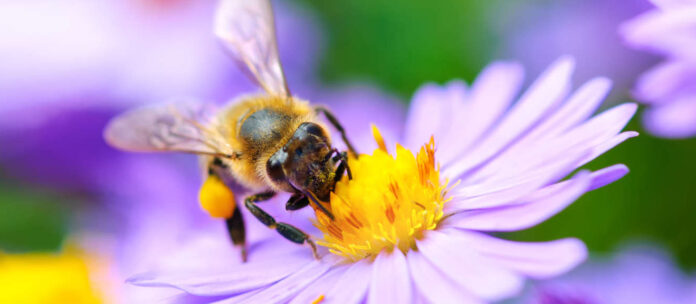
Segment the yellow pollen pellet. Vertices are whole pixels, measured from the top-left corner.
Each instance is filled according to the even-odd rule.
[[[202,209],[208,212],[211,217],[218,218],[229,218],[231,217],[236,206],[235,198],[233,192],[224,184],[220,178],[214,175],[209,175],[208,177],[201,187],[199,195],[199,199]]]

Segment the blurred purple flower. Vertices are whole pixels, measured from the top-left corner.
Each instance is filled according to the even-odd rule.
[[[636,84],[634,91],[636,97],[651,107],[644,114],[643,119],[646,129],[655,135],[670,138],[682,138],[696,135],[696,2],[683,0],[651,0],[656,7],[650,11],[638,16],[622,25],[621,32],[629,45],[637,49],[652,52],[666,57],[665,61],[643,74]]]
[[[215,1],[163,0],[90,1],[70,0],[58,2],[47,0],[0,2],[0,40],[4,44],[0,51],[0,97],[0,165],[4,177],[54,189],[75,199],[91,202],[77,219],[79,227],[102,236],[98,241],[88,240],[86,245],[112,253],[114,271],[117,283],[175,250],[191,231],[222,231],[224,224],[208,217],[197,205],[197,192],[200,181],[200,171],[193,156],[142,155],[118,152],[104,143],[101,133],[109,119],[128,108],[141,104],[165,101],[173,97],[190,96],[221,103],[237,94],[252,92],[255,88],[220,48],[211,32]],[[336,109],[347,129],[358,138],[365,138],[370,134],[369,126],[362,126],[365,120],[387,125],[403,120],[405,109],[398,100],[368,86],[362,85],[328,88],[321,87],[314,75],[320,44],[320,34],[311,16],[296,7],[280,1],[276,7],[280,54],[289,81],[295,92]],[[118,292],[126,303],[151,302],[153,291],[120,286]],[[257,231],[266,232],[265,226]]]
[[[623,104],[592,117],[609,90],[611,82],[604,78],[595,78],[570,95],[573,60],[565,58],[555,63],[520,97],[516,98],[522,83],[523,71],[519,64],[496,62],[484,70],[470,88],[458,81],[444,86],[426,85],[415,94],[401,140],[410,149],[418,148],[434,134],[443,178],[460,184],[448,191],[443,220],[432,230],[424,230],[422,238],[414,240],[418,251],[385,250],[356,262],[348,262],[325,250],[321,260],[314,260],[308,249],[290,243],[270,233],[252,238],[248,263],[240,264],[237,252],[223,241],[224,231],[219,231],[217,236],[203,234],[169,255],[149,272],[129,279],[132,284],[150,287],[171,287],[181,290],[188,299],[225,303],[309,303],[315,300],[345,303],[406,303],[410,302],[455,303],[475,303],[505,298],[520,292],[525,277],[548,278],[565,272],[584,260],[587,251],[582,242],[573,238],[541,243],[521,243],[495,238],[486,233],[522,230],[534,226],[562,210],[584,193],[613,182],[629,172],[624,165],[616,165],[594,172],[583,171],[564,181],[559,181],[578,168],[637,133],[620,131],[635,113],[635,104]],[[317,230],[304,225],[309,232],[316,234]]]
[[[169,1],[149,0],[103,1],[96,2],[73,0],[59,3],[46,0],[0,3],[0,39],[6,47],[0,48],[0,95],[4,101],[0,105],[0,163],[9,177],[78,193],[90,192],[129,180],[118,176],[118,170],[134,156],[115,151],[104,143],[101,133],[108,120],[116,114],[138,104],[166,101],[174,97],[190,96],[220,103],[240,93],[247,93],[255,89],[220,48],[211,32],[215,1]],[[317,58],[319,35],[310,15],[294,7],[279,3],[277,18],[281,56],[290,81],[299,81],[305,95],[330,95],[318,86],[312,70]],[[394,99],[377,92],[368,97],[377,99]],[[355,87],[355,93],[359,94],[365,87]],[[333,93],[324,103],[332,103]]]
[[[514,58],[525,63],[529,71],[535,73],[544,69],[548,59],[567,54],[576,58],[579,64],[576,74],[579,79],[588,79],[597,75],[605,75],[614,81],[615,87],[604,106],[609,106],[622,101],[635,80],[636,75],[652,63],[652,57],[625,47],[620,36],[615,31],[609,30],[615,28],[622,22],[635,15],[648,9],[649,5],[643,0],[584,0],[582,1],[562,1],[542,2],[526,1],[509,3],[507,12],[496,11],[496,16],[491,20],[496,20],[502,38],[499,55],[505,58]]]
[[[696,303],[696,277],[684,274],[672,263],[668,254],[661,250],[643,245],[638,247],[634,245],[623,249],[611,258],[594,259],[568,274],[553,280],[536,284],[521,303],[562,304],[618,304],[623,303],[646,304],[658,303],[667,304],[679,304]]]

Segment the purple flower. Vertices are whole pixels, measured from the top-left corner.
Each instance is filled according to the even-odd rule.
[[[577,79],[588,79],[598,75],[604,75],[612,79],[615,88],[608,98],[606,103],[613,105],[621,101],[634,82],[637,75],[651,64],[650,56],[625,47],[620,36],[615,32],[607,29],[615,28],[625,20],[648,9],[650,5],[643,0],[583,0],[585,1],[519,2],[502,17],[492,18],[499,24],[500,32],[504,37],[501,41],[502,56],[522,61],[529,72],[536,73],[545,68],[548,58],[554,58],[566,54],[571,55],[577,59],[578,67],[575,73]]]
[[[0,163],[8,176],[32,183],[76,193],[100,193],[127,188],[122,182],[130,180],[120,175],[121,168],[125,168],[131,160],[141,157],[121,153],[106,145],[102,138],[103,129],[110,118],[132,106],[189,96],[220,103],[255,87],[237,68],[210,33],[216,3],[212,1],[158,1],[148,0],[91,2],[74,0],[58,3],[51,1],[31,0],[0,3],[0,38],[8,47],[0,48],[0,94],[3,100],[0,105]],[[320,88],[313,76],[313,68],[319,50],[320,36],[310,15],[294,7],[280,3],[277,19],[281,55],[289,80],[302,83],[300,94],[322,97],[321,103],[331,104],[338,94]],[[364,86],[342,89],[359,95],[363,91],[375,100],[391,98]]]
[[[163,102],[172,97],[195,96],[205,100],[221,102],[255,88],[221,49],[211,32],[215,1],[171,1],[147,0],[94,2],[71,0],[59,3],[40,0],[0,3],[0,39],[10,47],[0,49],[0,96],[0,166],[7,177],[70,195],[70,200],[87,201],[77,218],[79,231],[87,230],[99,236],[85,241],[85,246],[110,253],[116,292],[127,302],[152,302],[154,291],[121,284],[124,279],[176,249],[194,231],[221,232],[225,224],[206,216],[197,203],[200,171],[193,156],[153,155],[122,153],[106,145],[101,134],[109,119],[128,108],[151,102]],[[332,88],[320,86],[314,76],[313,69],[320,50],[321,38],[310,14],[280,1],[276,12],[280,53],[288,78],[297,94],[336,109],[342,122],[356,139],[367,138],[371,132],[365,121],[374,121],[387,126],[403,120],[405,109],[396,99],[366,85],[350,85]],[[266,233],[266,227],[257,227],[260,233]],[[254,235],[254,228],[248,227],[249,233]]]
[[[556,279],[536,284],[525,298],[519,302],[526,303],[559,304],[575,304],[650,303],[683,304],[696,302],[696,278],[680,272],[671,261],[668,254],[658,249],[642,245],[626,247],[610,258],[594,258],[589,262],[567,274]]]
[[[655,53],[666,57],[665,61],[656,66],[642,75],[635,85],[634,94],[641,101],[650,106],[642,117],[646,129],[655,135],[670,138],[682,138],[696,135],[696,4],[692,1],[670,0],[653,0],[654,9],[636,17],[624,24],[621,28],[621,32],[626,42],[631,46],[638,49]]]
[[[322,213],[316,213],[315,228],[299,224],[313,235],[321,235],[318,241],[324,248],[320,260],[313,259],[310,250],[287,242],[270,231],[259,230],[260,224],[248,221],[257,234],[250,237],[249,262],[239,263],[239,253],[229,245],[221,228],[215,236],[204,233],[162,259],[151,271],[131,278],[133,284],[150,287],[171,287],[181,290],[188,299],[225,303],[308,303],[315,301],[354,303],[366,301],[372,303],[444,302],[463,303],[499,300],[519,293],[525,278],[548,278],[564,273],[585,259],[586,249],[582,242],[573,238],[537,243],[512,242],[494,237],[488,233],[520,230],[536,225],[560,211],[584,193],[613,182],[629,172],[624,165],[616,165],[593,172],[582,171],[565,180],[561,180],[579,167],[637,133],[621,131],[637,109],[633,103],[620,105],[595,116],[591,116],[609,91],[610,81],[604,78],[593,79],[571,94],[570,78],[574,67],[573,59],[563,58],[555,63],[535,81],[525,93],[517,97],[523,78],[523,69],[515,63],[497,62],[485,69],[471,87],[456,81],[443,86],[426,85],[415,94],[400,142],[407,148],[398,146],[393,156],[379,133],[374,132],[379,149],[351,161],[354,179],[338,182],[329,207],[336,217],[332,222]],[[311,217],[310,212],[288,218]]]

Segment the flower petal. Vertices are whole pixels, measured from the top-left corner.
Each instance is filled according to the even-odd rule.
[[[569,238],[548,242],[532,243],[516,242],[499,239],[480,233],[469,231],[459,231],[456,236],[466,239],[471,247],[497,263],[530,277],[537,278],[547,278],[565,273],[579,264],[587,258],[587,250],[583,242],[577,239]]]
[[[646,128],[650,133],[667,138],[684,138],[692,136],[696,134],[696,94],[689,96],[684,96],[665,104],[648,109],[644,114],[643,121]]]
[[[675,99],[681,94],[689,93],[696,94],[696,89],[693,87],[696,82],[696,64],[680,59],[672,59],[657,65],[641,75],[636,84],[634,90],[634,95],[643,102],[647,104],[660,105]]]
[[[678,9],[666,11],[650,11],[635,18],[624,24],[621,29],[622,34],[627,43],[631,46],[678,57],[690,58],[693,50],[696,45],[696,39],[693,34],[693,28],[696,27],[696,7],[691,5]]]
[[[528,228],[536,225],[562,210],[590,189],[593,178],[592,174],[580,173],[575,177],[569,180],[540,189],[527,198],[527,203],[518,204],[494,208],[467,211],[459,213],[449,217],[444,221],[443,225],[464,229],[487,231],[514,231]]]
[[[397,249],[390,253],[383,252],[378,255],[373,264],[370,285],[368,294],[367,303],[408,303],[412,301],[411,282],[406,259],[402,252]]]
[[[427,232],[424,238],[417,243],[418,249],[429,262],[458,285],[464,288],[472,294],[485,300],[491,301],[501,299],[516,294],[521,290],[523,281],[519,275],[494,263],[470,248],[468,243],[462,239],[437,231],[432,230]]]
[[[453,138],[457,140],[438,141],[440,163],[445,166],[449,164],[464,152],[470,148],[472,144],[479,140],[484,133],[489,131],[491,127],[509,107],[518,93],[524,77],[524,70],[518,63],[496,62],[487,66],[474,81],[469,95],[456,101],[460,106],[459,111],[452,111],[447,114],[451,117],[449,131],[442,139]],[[460,98],[455,93],[451,98]],[[414,128],[421,128],[424,126],[414,126]],[[436,140],[441,139],[436,136]]]
[[[342,265],[333,268],[312,283],[308,288],[304,288],[301,292],[290,301],[290,304],[302,304],[311,303],[320,297],[325,295],[327,290],[331,289],[340,279],[349,267],[348,265]]]
[[[217,272],[205,271],[199,274],[189,269],[176,273],[162,273],[154,272],[142,274],[129,278],[127,282],[138,286],[155,287],[173,287],[191,294],[205,296],[228,295],[251,290],[274,283],[297,271],[312,260],[311,255],[307,254],[306,250],[296,250],[267,257],[257,262],[251,262],[235,265],[234,272],[224,268]]]
[[[369,86],[363,85],[353,85],[342,87],[334,87],[318,92],[309,92],[308,99],[321,102],[331,109],[345,130],[356,149],[361,152],[369,152],[377,147],[373,138],[370,125],[375,124],[380,130],[387,143],[394,144],[401,135],[406,114],[406,106],[398,99]],[[340,150],[345,150],[345,144],[341,139],[340,134],[334,127],[328,127],[333,139],[332,144]]]
[[[477,185],[468,186],[464,186],[452,192],[454,200],[445,205],[445,213],[454,213],[469,210],[498,207],[508,205],[517,202],[524,197],[557,180],[576,168],[577,168],[581,160],[586,157],[586,153],[578,156],[568,155],[567,157],[556,162],[550,162],[545,166],[537,168],[533,171],[529,172],[525,175],[518,175],[506,180],[490,180]]]
[[[414,284],[420,294],[427,303],[450,303],[454,304],[473,303],[483,303],[463,289],[436,268],[418,251],[413,251],[408,253],[407,259]]]
[[[535,128],[529,135],[525,136],[525,140],[533,140],[542,137],[550,137],[562,133],[586,120],[601,104],[611,88],[611,80],[603,77],[599,77],[591,80],[579,88],[563,105],[541,124]]]
[[[621,141],[616,142],[612,138],[618,134],[633,116],[637,108],[636,104],[628,103],[614,107],[571,129],[555,137],[526,143],[522,145],[515,145],[467,178],[472,179],[490,179],[494,177],[498,179],[518,175],[524,176],[531,170],[537,169],[541,166],[549,166],[554,162],[559,161],[563,162],[565,158],[579,156],[587,153],[584,160],[577,165],[579,166],[594,158]],[[560,178],[572,172],[575,168],[564,172],[558,172]],[[629,133],[626,137],[631,137],[635,133]],[[612,145],[607,143],[617,142]]]
[[[503,118],[503,119],[491,133],[460,161],[453,164],[445,170],[445,175],[455,178],[486,162],[516,140],[547,115],[552,108],[564,97],[570,86],[570,78],[574,65],[572,58],[562,58],[556,62],[540,77]]]
[[[288,276],[284,279],[257,293],[250,297],[246,298],[238,303],[279,303],[287,301],[304,288],[329,270],[332,265],[333,264],[325,261],[315,260],[308,264],[307,264],[301,269]]]
[[[611,166],[596,171],[591,174],[592,180],[589,190],[594,190],[609,184],[621,178],[627,174],[629,170],[625,165],[621,164]]]
[[[365,297],[368,286],[370,282],[371,270],[371,264],[364,260],[362,260],[351,265],[333,287],[326,291],[325,298],[328,301],[338,300],[342,303],[362,303]]]
[[[410,149],[416,150],[433,135],[437,138],[444,138],[446,132],[448,128],[454,121],[451,113],[461,111],[455,111],[455,109],[466,96],[466,84],[457,81],[449,83],[447,86],[441,87],[435,84],[427,84],[423,86],[414,94],[405,127],[404,145]]]

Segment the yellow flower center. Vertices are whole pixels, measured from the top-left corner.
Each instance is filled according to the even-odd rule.
[[[321,212],[316,212],[317,218],[315,224],[323,233],[323,239],[317,243],[326,247],[333,253],[355,261],[373,256],[384,250],[400,249],[404,253],[415,246],[415,240],[421,237],[424,231],[434,229],[443,216],[443,206],[449,200],[445,198],[447,182],[440,182],[439,168],[435,161],[433,138],[421,148],[417,155],[397,144],[395,157],[389,154],[378,130],[373,126],[373,133],[380,148],[374,151],[372,155],[362,155],[358,158],[349,158],[349,166],[352,172],[352,181],[345,175],[336,185],[328,206],[335,217],[333,221]]]

